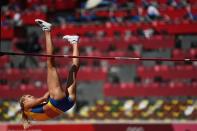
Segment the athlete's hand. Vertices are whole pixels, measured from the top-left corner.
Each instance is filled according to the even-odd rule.
[[[44,94],[43,98],[46,100],[48,99],[50,95],[49,92],[48,92]]]

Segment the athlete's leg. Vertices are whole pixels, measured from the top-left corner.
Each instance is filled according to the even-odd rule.
[[[77,89],[76,79],[77,73],[79,69],[79,59],[77,58],[73,58],[72,60],[72,64],[70,70],[69,69],[69,74],[67,79],[67,83],[66,87],[68,91],[69,95],[70,98],[74,101],[76,101],[76,87]],[[72,46],[73,54],[71,55],[75,56],[79,56],[78,41],[79,37],[77,36],[74,36],[74,39],[76,41],[72,41],[68,40],[71,44]],[[73,37],[72,35],[71,38]],[[66,39],[65,37],[64,39]],[[75,38],[76,37],[76,40]]]
[[[56,99],[60,99],[64,97],[65,97],[65,93],[61,86],[59,78],[55,64],[55,57],[48,57],[47,60],[47,84],[49,93],[51,98]],[[36,23],[37,23],[41,26],[43,31],[44,31],[46,40],[46,52],[48,55],[52,55],[53,53],[53,48],[54,50],[51,37],[51,31],[50,33],[51,28],[51,24],[41,20],[37,19],[36,21],[35,19]]]
[[[65,93],[61,86],[59,78],[55,64],[55,57],[48,57],[47,60],[47,84],[49,92],[51,98],[56,99],[60,99],[64,97],[65,95]],[[51,38],[51,34],[50,31],[45,31],[46,43],[46,51],[48,55],[52,55],[53,53],[53,47]]]

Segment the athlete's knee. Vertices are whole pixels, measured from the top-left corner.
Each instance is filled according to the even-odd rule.
[[[56,65],[54,58],[48,58],[47,63],[47,67],[50,67],[48,68],[52,67],[51,68],[57,66]]]
[[[80,67],[81,66],[73,64],[71,67],[70,72],[74,72],[77,73]]]

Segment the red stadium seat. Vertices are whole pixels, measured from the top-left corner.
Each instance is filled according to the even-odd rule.
[[[192,49],[186,51],[179,49],[174,49],[172,52],[172,58],[175,59],[196,59],[197,57],[197,50],[192,48]],[[176,62],[176,63],[180,64],[184,64],[181,62]]]
[[[155,37],[151,37],[150,39],[142,39],[142,43],[144,48],[147,49],[152,49],[167,48],[173,48],[175,43],[174,41],[174,37],[169,37],[157,36],[153,36]]]
[[[4,75],[0,77],[2,79],[7,79],[9,81],[18,81],[23,79],[30,80],[35,80],[46,81],[47,72],[45,70],[41,69],[30,69],[22,71],[18,69],[9,69],[11,70],[7,70],[7,71]],[[101,69],[89,67],[85,68],[81,68],[79,73],[78,74],[78,79],[84,81],[95,81],[106,80],[107,76],[107,72],[106,69]],[[57,70],[60,75],[61,80],[62,79],[66,79],[68,75],[68,68],[61,68]]]
[[[75,8],[76,2],[75,0],[71,0],[67,1],[63,0],[56,0],[54,4],[55,5],[55,9],[58,10],[72,9]]]
[[[35,19],[39,19],[46,20],[46,14],[44,12],[36,11],[34,12],[27,12],[22,15],[23,24],[28,25],[35,25]]]
[[[0,85],[0,90],[5,90],[9,91],[10,90],[10,86],[8,85]]]
[[[49,10],[53,10],[54,8],[54,1],[52,0],[42,0],[44,5],[46,5]]]
[[[139,66],[137,69],[137,74],[142,78],[154,78],[155,76],[155,72],[153,68],[147,68],[143,66]]]
[[[184,59],[185,57],[185,52],[182,50],[178,49],[174,49],[172,53],[172,58],[177,59]]]
[[[1,39],[12,39],[14,36],[14,29],[11,27],[5,26],[1,26]]]
[[[33,7],[35,5],[40,5],[41,4],[41,0],[27,0],[26,6],[29,8]]]
[[[25,84],[21,84],[19,88],[19,90],[23,91],[30,90],[35,90],[35,87],[33,85]]]
[[[64,10],[67,6],[66,5],[66,1],[64,0],[56,0],[55,3],[55,9],[58,10]],[[68,1],[67,0],[67,2],[68,2]]]
[[[196,0],[189,0],[189,3],[192,5],[196,5],[196,3],[197,5]]]
[[[96,68],[98,69],[96,69],[89,67],[81,69],[80,70],[78,73],[78,80],[85,81],[102,81],[106,80],[107,76],[107,72],[106,70],[101,68],[101,69]]]
[[[178,78],[188,78],[188,79],[192,78],[196,78],[197,68],[191,65],[187,66],[176,66],[175,69],[176,72],[174,72],[175,77]]]
[[[127,12],[123,10],[118,10],[120,11],[115,11],[114,14],[115,17],[126,17],[127,16]]]
[[[160,11],[162,16],[166,15],[170,17],[170,18],[174,20],[179,19],[183,19],[184,15],[186,14],[186,10],[184,9],[175,9],[172,7],[168,7],[167,9],[161,10]]]
[[[197,23],[191,23],[185,22],[187,23],[176,24],[170,25],[166,25],[169,26],[165,29],[171,34],[180,34],[193,33],[197,33],[197,29],[195,28],[196,24]]]
[[[120,5],[128,3],[130,0],[116,0],[117,4]]]
[[[77,75],[77,79],[81,81],[102,81],[106,80],[107,76],[107,71],[105,69],[101,69],[89,67],[85,67],[87,68],[80,68],[80,70]],[[70,69],[62,68],[57,71],[59,72],[62,79],[66,79],[68,76],[68,70]]]
[[[101,17],[107,17],[105,18],[109,17],[109,11],[105,10],[103,11],[98,11],[96,12],[96,16]]]
[[[55,60],[58,66],[63,67],[69,65],[70,65],[72,60],[71,59],[67,59],[57,58]]]
[[[47,79],[47,71],[48,70],[39,68],[37,69],[30,69],[26,70],[27,74],[23,76],[25,77],[24,78],[35,81],[36,80],[41,81],[45,81],[46,83]]]
[[[197,95],[195,93],[197,90],[197,88],[194,86],[197,84],[191,85],[193,84],[186,84],[179,82],[176,82],[172,83],[166,83],[161,85],[158,83],[153,83],[143,84],[137,85],[133,83],[128,84],[126,83],[119,85],[116,84],[114,85],[110,83],[108,83],[104,84],[104,93],[106,97],[112,96],[117,97],[123,98],[128,97],[145,96],[149,97],[147,96],[173,96],[188,95],[193,96]]]
[[[137,72],[138,76],[144,79],[146,78],[150,78],[161,77],[165,79],[191,79],[196,77],[195,74],[197,70],[197,68],[193,66],[182,66],[184,65],[173,67],[169,67],[164,65],[164,66],[145,67],[141,66],[137,68]]]
[[[6,67],[4,66],[9,63],[9,56],[1,56],[0,59],[0,68]]]
[[[189,54],[189,58],[191,58],[196,59],[197,57],[197,49],[190,49]]]
[[[13,68],[11,69],[6,70],[5,75],[6,79],[9,81],[17,81],[22,79],[24,77],[22,76],[23,72],[22,74],[20,70],[16,68]]]

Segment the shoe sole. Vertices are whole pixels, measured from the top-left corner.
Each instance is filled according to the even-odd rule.
[[[49,23],[40,19],[37,19],[34,21],[42,27],[44,27],[48,28],[48,27],[47,27],[42,23],[45,23],[49,25],[49,27],[49,29],[52,25]]]

